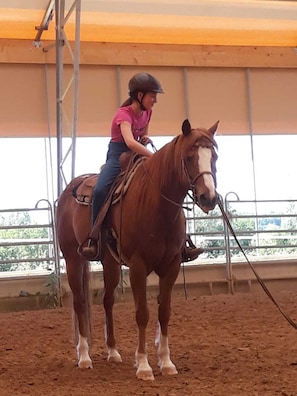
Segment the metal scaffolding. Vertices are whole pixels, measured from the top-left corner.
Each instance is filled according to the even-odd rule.
[[[39,26],[35,26],[35,30],[37,30],[37,33],[35,37],[34,44],[37,48],[38,47],[42,46],[41,36],[45,30],[48,30],[49,25],[53,18],[55,0],[50,0],[49,2],[43,18]]]
[[[64,169],[66,165],[66,160],[70,158],[69,169],[70,167],[70,179],[74,178],[75,172],[76,142],[77,132],[78,96],[79,68],[80,40],[80,26],[81,0],[74,0],[72,4],[68,10],[66,9],[65,0],[55,0],[56,47],[56,118],[57,140],[57,196],[59,197],[69,180]],[[75,38],[73,48],[72,48],[65,31],[65,27],[72,14],[75,14]],[[67,82],[65,76],[64,55],[64,46],[68,50],[72,63],[72,72],[70,77]],[[64,104],[66,97],[70,97],[72,104],[72,110],[71,114],[67,114]],[[63,137],[70,137],[70,143],[66,151],[63,150]]]

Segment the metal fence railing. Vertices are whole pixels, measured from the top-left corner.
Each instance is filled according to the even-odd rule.
[[[51,274],[53,281],[51,286],[59,299],[60,297],[60,276],[59,251],[56,237],[53,208],[48,200],[43,199],[37,202],[35,208],[4,209],[0,210],[0,277],[43,274]]]
[[[269,256],[270,259],[279,259],[285,256],[297,257],[297,200],[261,200],[256,201],[250,200],[240,201],[235,193],[228,193],[224,200],[224,209],[227,215],[238,240],[242,248],[251,260],[258,260]],[[202,257],[203,261],[230,262],[235,259],[237,260],[242,257],[239,247],[230,232],[224,220],[218,205],[213,212],[207,215],[203,213],[195,205],[190,213],[186,214],[187,219],[188,231],[197,245],[203,247],[205,251]],[[231,194],[235,196],[235,200],[230,200]]]
[[[63,259],[60,255],[55,230],[54,209],[48,200],[40,200],[33,209],[12,209],[0,210],[0,278],[6,276],[15,276],[35,274],[53,274],[56,282],[52,285],[59,300],[61,295],[61,272],[65,272]],[[228,193],[223,201],[225,210],[236,235],[245,253],[251,261],[292,259],[297,259],[297,200],[286,200],[240,201],[236,193]],[[226,224],[218,205],[210,214],[205,214],[196,206],[189,202],[185,202],[191,211],[186,211],[187,223],[187,230],[196,245],[204,248],[204,252],[194,264],[200,265],[211,264],[221,264],[226,266],[228,275],[232,272],[231,263],[245,260]],[[96,265],[91,266],[93,270],[101,270],[101,264]]]

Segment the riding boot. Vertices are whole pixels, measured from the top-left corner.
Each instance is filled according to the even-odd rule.
[[[190,237],[187,233],[184,247],[182,251],[182,260],[183,262],[187,262],[192,261],[198,258],[198,256],[204,252],[204,249],[202,248],[196,248]]]
[[[101,239],[101,227],[104,217],[106,213],[101,210],[97,216],[92,228],[87,238],[78,248],[78,253],[89,260],[99,261],[102,257],[101,246],[102,246]]]
[[[85,242],[80,245],[78,249],[78,253],[89,260],[101,260],[101,232],[97,230],[96,234],[96,238],[95,238],[91,235],[87,238]]]

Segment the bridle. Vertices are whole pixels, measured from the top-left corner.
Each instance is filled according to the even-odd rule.
[[[193,191],[194,193],[195,189],[195,184],[198,179],[204,175],[208,174],[209,176],[210,174],[215,182],[215,177],[213,173],[214,172],[209,171],[205,171],[199,172],[192,180],[191,178],[187,168],[184,161],[184,157],[182,160],[186,176],[187,176],[188,181],[189,185],[189,189]]]
[[[196,181],[201,177],[205,175],[210,175],[213,179],[215,186],[216,184],[216,179],[214,173],[211,171],[206,171],[198,172],[198,174],[193,178],[192,179],[187,168],[185,158],[182,158],[182,162],[184,170],[185,173],[188,180],[189,188],[190,191],[191,189],[193,196],[193,197],[188,194],[193,201],[195,203],[196,203],[195,198],[197,195],[195,185]],[[212,147],[208,147],[211,148],[212,150]]]
[[[216,179],[214,173],[210,171],[204,171],[200,172],[192,179],[187,168],[185,161],[185,157],[184,157],[180,160],[182,161],[182,165],[188,181],[188,185],[189,185],[188,191],[191,190],[193,195],[192,197],[188,192],[188,195],[193,202],[197,204],[195,197],[197,197],[197,195],[195,185],[196,181],[201,177],[206,174],[211,175],[216,185],[215,181]],[[178,207],[189,211],[193,210],[187,206],[183,205],[180,204],[172,200],[166,196],[161,192],[160,193],[161,197],[165,199],[165,200]],[[157,150],[152,141],[150,141],[150,145],[152,146],[154,152],[158,151]],[[151,180],[149,175],[146,170],[144,162],[143,163],[144,167],[148,177]],[[213,149],[213,145],[208,148]]]

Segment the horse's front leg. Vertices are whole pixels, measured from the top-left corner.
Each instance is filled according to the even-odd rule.
[[[172,289],[176,280],[179,270],[180,265],[178,264],[172,265],[170,273],[165,276],[164,278],[160,278],[159,285],[159,292],[158,301],[159,305],[158,312],[158,317],[159,321],[158,325],[156,341],[156,345],[158,345],[158,363],[160,370],[163,375],[174,375],[178,373],[176,367],[172,362],[170,356],[170,352],[168,338],[168,327],[170,318],[171,310],[171,299]]]
[[[93,368],[92,361],[89,355],[89,349],[88,338],[83,336],[80,333],[78,337],[78,342],[76,347],[78,362],[78,367],[81,368]]]
[[[116,347],[116,342],[114,332],[113,310],[114,302],[114,293],[115,289],[118,285],[120,277],[120,273],[121,269],[119,265],[115,262],[113,258],[110,258],[104,267],[104,280],[105,288],[103,300],[103,303],[105,311],[105,340],[108,354],[107,358],[108,362],[122,362],[122,359]]]
[[[137,368],[136,374],[137,378],[144,380],[154,380],[153,372],[151,366],[149,365],[147,352],[146,347],[146,330],[149,319],[149,313],[147,304],[146,289],[146,271],[145,266],[138,262],[137,265],[130,266],[129,273],[131,287],[133,294],[135,304],[136,314],[136,320],[138,327],[138,345],[135,354],[135,365]]]

